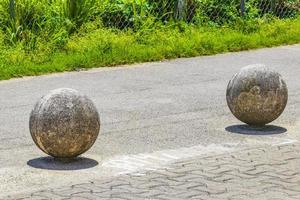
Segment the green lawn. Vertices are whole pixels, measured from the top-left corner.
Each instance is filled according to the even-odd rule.
[[[144,62],[175,58],[180,57],[189,57],[252,49],[290,44],[300,43],[300,18],[296,19],[284,20],[273,20],[269,22],[238,24],[233,28],[225,27],[203,27],[181,24],[177,24],[145,28],[138,32],[128,31],[119,31],[100,28],[90,25],[83,27],[79,34],[73,34],[68,40],[64,47],[54,51],[51,45],[42,43],[35,51],[29,51],[23,48],[23,43],[13,47],[2,45],[0,52],[0,80],[32,75],[37,75],[55,72],[70,71],[78,69],[87,68],[119,65],[140,62]]]

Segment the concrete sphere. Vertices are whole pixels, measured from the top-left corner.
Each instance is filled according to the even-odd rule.
[[[228,106],[235,117],[241,121],[252,126],[263,126],[273,121],[279,117],[284,110],[287,103],[288,97],[288,90],[285,82],[282,78],[280,74],[267,68],[266,66],[262,65],[252,65],[242,68],[233,78],[228,84],[226,97]]]
[[[85,152],[92,147],[98,136],[100,128],[100,121],[98,112],[92,101],[75,90],[66,88],[60,88],[52,91],[37,102],[31,113],[29,125],[31,135],[36,145],[44,152],[54,157],[64,159],[73,158]]]

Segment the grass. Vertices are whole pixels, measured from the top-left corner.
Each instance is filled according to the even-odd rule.
[[[54,51],[51,42],[37,41],[38,46],[35,51],[27,51],[23,48],[22,44],[12,47],[5,46],[2,41],[2,48],[0,51],[0,80],[32,75],[37,75],[55,72],[71,71],[77,69],[108,66],[153,61],[183,57],[187,57],[205,55],[245,50],[289,44],[300,43],[300,18],[296,19],[282,20],[274,20],[270,22],[258,21],[254,22],[241,22],[236,24],[235,28],[225,27],[202,27],[183,24],[174,24],[153,27],[139,32],[114,30],[99,28],[95,28],[96,24],[87,24],[76,34],[71,35],[64,47]],[[3,39],[0,31],[0,41]]]

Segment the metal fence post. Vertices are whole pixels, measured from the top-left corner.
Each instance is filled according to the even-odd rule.
[[[9,10],[10,18],[14,20],[15,20],[15,0],[10,0],[9,3]]]
[[[245,12],[245,0],[241,0],[240,5],[241,16],[244,16]]]
[[[185,0],[178,0],[177,3],[176,8],[177,6],[176,11],[175,19],[176,18],[178,20],[182,20],[184,19],[185,11]]]

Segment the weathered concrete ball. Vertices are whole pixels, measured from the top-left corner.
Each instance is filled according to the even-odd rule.
[[[262,65],[253,65],[242,68],[233,78],[228,84],[226,97],[228,106],[235,117],[241,121],[252,126],[262,126],[271,122],[278,118],[284,110],[286,106],[288,98],[288,91],[287,86],[285,82],[282,78],[280,74],[267,68],[266,66]]]
[[[52,91],[40,99],[36,104],[31,113],[29,125],[31,135],[36,145],[47,154],[57,158],[73,158],[85,152],[92,147],[98,136],[100,128],[100,121],[98,112],[92,101],[75,90],[66,88],[60,88]]]

